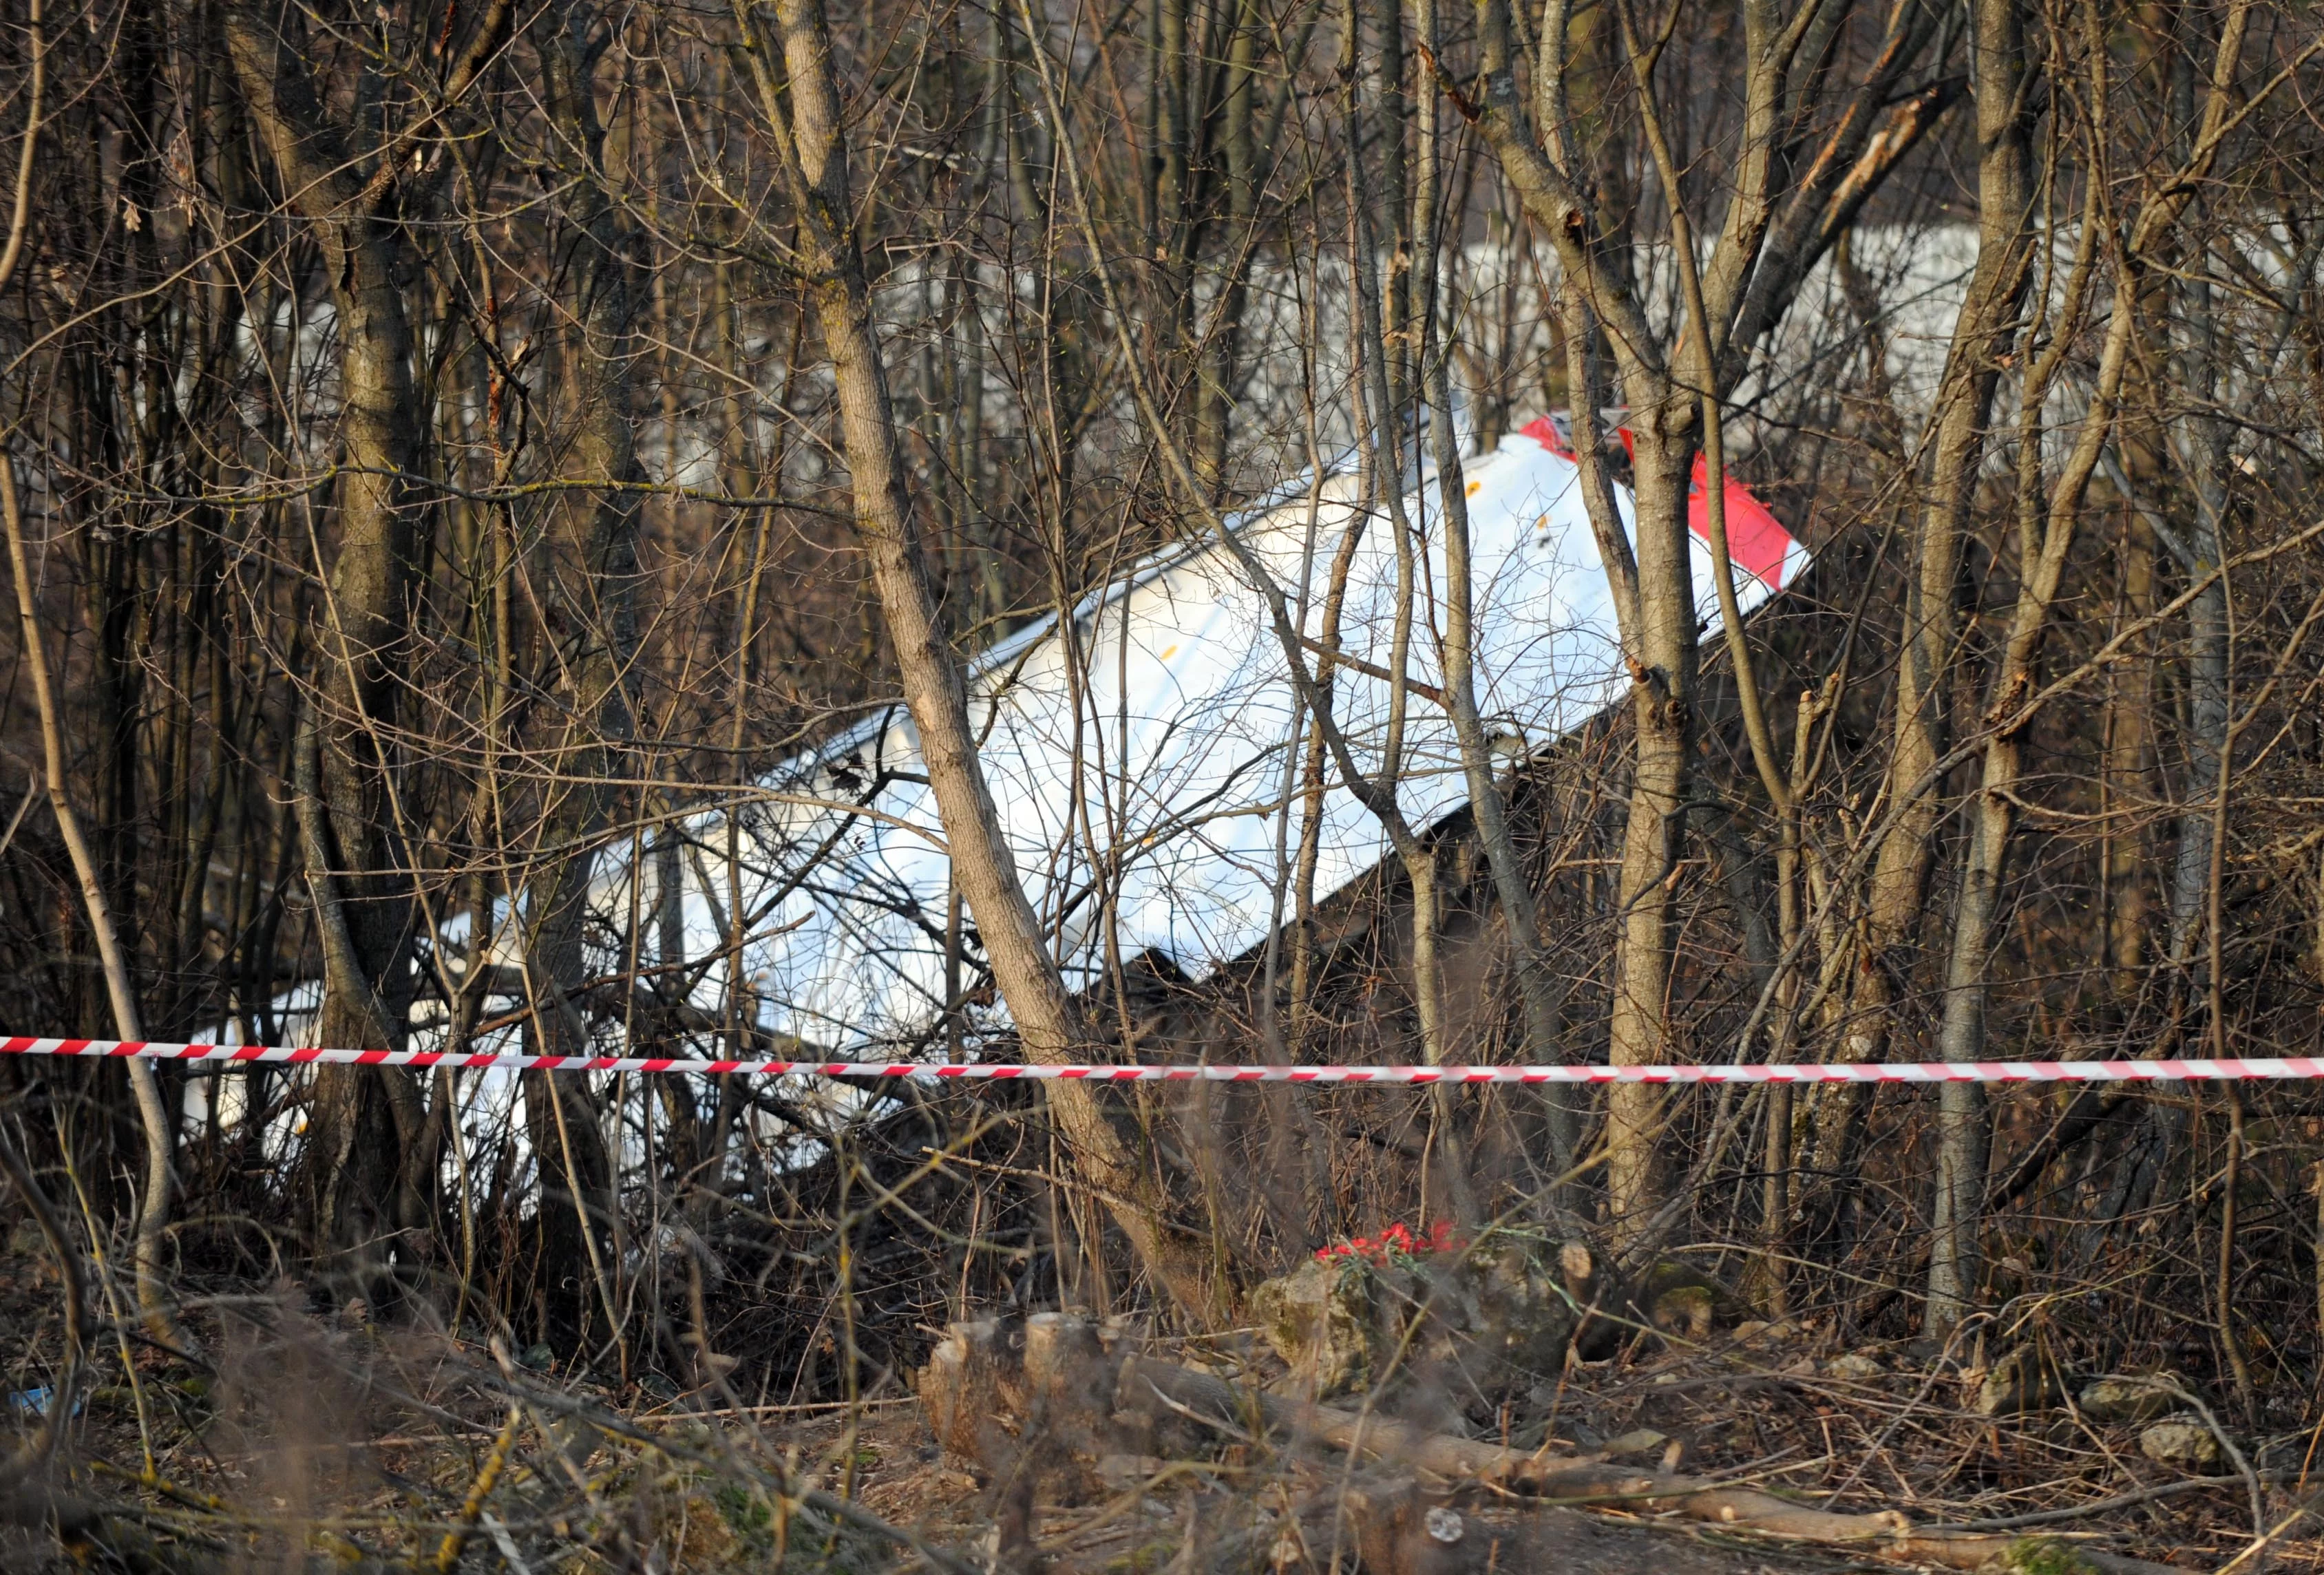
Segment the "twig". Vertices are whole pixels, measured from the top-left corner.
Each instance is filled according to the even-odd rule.
[[[2265,1514],[2264,1491],[2259,1478],[2240,1450],[2218,1423],[2209,1406],[2198,1396],[2180,1386],[2159,1380],[2154,1386],[2165,1389],[2192,1409],[2199,1415],[2237,1470],[2247,1488],[2255,1537],[2264,1543],[2270,1535]]]
[[[898,1526],[851,1501],[777,1477],[732,1452],[691,1449],[664,1434],[651,1432],[603,1408],[552,1390],[523,1385],[499,1373],[479,1368],[473,1376],[475,1381],[522,1402],[578,1420],[611,1436],[650,1446],[675,1457],[688,1458],[742,1472],[768,1490],[791,1499],[825,1517],[842,1522],[895,1545],[908,1548],[951,1575],[987,1575],[983,1570],[904,1527]]]
[[[2218,1570],[2215,1575],[2229,1575],[2250,1559],[2264,1551],[2278,1538],[2313,1511],[2320,1496],[2313,1496],[2304,1500],[2274,1526],[2267,1529],[2234,1558]]]
[[[52,1207],[5,1129],[0,1128],[0,1165],[32,1214],[57,1260],[63,1293],[63,1316],[66,1349],[63,1369],[54,1385],[40,1431],[19,1450],[10,1464],[9,1476],[23,1475],[51,1454],[75,1405],[84,1353],[86,1315],[80,1260]]]
[[[2221,1487],[2243,1486],[2243,1480],[2238,1475],[2180,1478],[2072,1506],[1986,1519],[1935,1524],[1927,1528],[1932,1531],[1998,1531],[2060,1523],[2094,1515],[2190,1492]]]
[[[512,1402],[508,1409],[506,1418],[464,1502],[455,1528],[447,1532],[440,1543],[434,1561],[438,1575],[451,1575],[492,1492],[507,1464],[521,1414],[521,1406]]]

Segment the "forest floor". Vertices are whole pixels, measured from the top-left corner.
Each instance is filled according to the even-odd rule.
[[[778,1569],[1072,1575],[1485,1575],[1554,1570],[1589,1575],[1799,1575],[1899,1565],[1613,1503],[1548,1506],[1482,1487],[1422,1489],[1462,1533],[1457,1549],[1417,1540],[1379,1572],[1340,1513],[1314,1514],[1334,1493],[1377,1496],[1388,1467],[1277,1439],[1220,1437],[1176,1459],[1035,1461],[1038,1490],[1017,1504],[987,1466],[945,1453],[899,1375],[855,1408],[740,1405],[733,1393],[671,1396],[447,1332],[374,1323],[359,1305],[320,1315],[290,1285],[190,1297],[184,1318],[202,1357],[190,1364],[136,1340],[96,1289],[78,1414],[41,1462],[21,1457],[43,1429],[39,1393],[60,1375],[11,1370],[0,1441],[20,1469],[1,1488],[0,1569],[98,1568],[182,1571],[272,1569],[701,1571]],[[1504,1423],[1519,1447],[1636,1454],[1642,1467],[1754,1487],[1805,1506],[1902,1511],[1916,1525],[2006,1530],[2029,1536],[2020,1575],[2060,1575],[2082,1548],[2216,1572],[2306,1500],[2304,1438],[2253,1451],[2251,1471],[2175,1467],[2143,1456],[2135,1430],[2103,1429],[2065,1409],[2002,1419],[1968,1409],[1978,1375],[1895,1349],[1827,1350],[1804,1330],[1784,1339],[1645,1349],[1569,1371],[1545,1416]],[[56,1350],[60,1297],[37,1257],[0,1259],[0,1326],[24,1335],[14,1349]],[[1258,1342],[1246,1337],[1167,1347],[1170,1358],[1234,1381],[1281,1382]],[[2312,1521],[2292,1526],[2237,1570],[2324,1568]]]

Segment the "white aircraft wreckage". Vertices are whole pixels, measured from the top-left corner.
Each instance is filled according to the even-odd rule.
[[[1262,596],[1228,550],[1212,539],[1150,560],[1087,599],[1066,627],[1054,617],[1018,631],[977,659],[968,686],[982,766],[1024,884],[1070,985],[1085,990],[1135,958],[1197,981],[1260,944],[1285,920],[1308,795],[1295,790],[1305,743],[1294,683]],[[954,900],[945,840],[908,716],[896,705],[763,775],[754,801],[729,811],[707,811],[660,830],[641,851],[626,838],[599,854],[594,974],[612,978],[634,966],[686,981],[687,1046],[669,1042],[669,1014],[655,1025],[659,1055],[749,1055],[726,1029],[817,1059],[901,1059],[954,1036],[970,1045],[1009,1028],[1006,1009],[984,983],[973,919]],[[1507,764],[1547,748],[1614,704],[1625,681],[1612,601],[1563,428],[1546,417],[1466,463],[1479,708]],[[1360,505],[1360,481],[1344,470],[1290,488],[1231,524],[1320,649],[1333,562],[1351,531],[1333,707],[1360,765],[1377,774],[1388,729],[1397,568],[1391,520]],[[1408,824],[1427,828],[1464,807],[1469,796],[1449,716],[1437,702],[1445,561],[1435,474],[1424,469],[1404,503],[1420,538],[1397,801]],[[1746,488],[1729,477],[1725,507],[1738,605],[1748,612],[1797,579],[1810,554]],[[1327,767],[1317,835],[1316,901],[1341,891],[1390,854],[1383,828]],[[517,1050],[524,992],[494,990],[471,1050]],[[514,1073],[487,1071],[462,1080],[470,1118],[507,1119],[520,1096]],[[1719,618],[1701,481],[1693,502],[1694,585],[1706,631]],[[442,1002],[423,995],[411,1014],[410,1048],[444,1048]],[[313,981],[285,993],[277,1019],[295,1034],[317,1004]],[[595,1054],[625,1054],[622,1019],[595,1025]],[[855,1110],[877,1092],[825,1086],[808,1098]],[[188,1116],[207,1110],[206,1077],[189,1079]],[[244,1097],[229,1077],[219,1114],[233,1124]],[[521,974],[513,946],[497,960],[503,976]],[[1632,498],[1618,486],[1617,505],[1628,529]],[[795,1133],[773,1145],[818,1147]]]
[[[1307,797],[1295,791],[1303,736],[1294,683],[1264,599],[1227,549],[1213,541],[1150,562],[1087,600],[1065,631],[1055,619],[1019,632],[979,659],[970,686],[982,763],[1025,885],[1070,985],[1095,985],[1113,962],[1146,957],[1197,981],[1259,944],[1282,921]],[[923,1045],[982,976],[972,922],[957,919],[943,835],[909,719],[897,705],[768,775],[764,787],[796,797],[743,811],[743,972],[760,1031],[837,1058],[882,1056]],[[1538,751],[1604,711],[1625,684],[1614,613],[1573,460],[1557,425],[1543,419],[1467,465],[1480,711],[1512,760]],[[1340,473],[1240,518],[1240,537],[1320,643],[1332,562],[1351,527],[1360,533],[1348,571],[1333,708],[1361,765],[1377,773],[1387,737],[1397,572],[1391,522],[1358,510],[1358,478]],[[1427,697],[1437,686],[1445,564],[1434,474],[1425,472],[1405,503],[1426,549],[1418,569],[1398,801],[1408,822],[1425,827],[1463,807],[1469,797],[1449,716]],[[1739,605],[1747,612],[1794,581],[1808,553],[1740,484],[1729,480],[1725,508]],[[1323,796],[1315,893],[1319,902],[1377,865],[1390,851],[1379,821],[1341,784]],[[723,824],[692,828],[703,852],[685,896],[685,945],[698,959],[726,946]],[[1693,507],[1695,591],[1707,627],[1719,617],[1700,482]],[[1006,1028],[1005,1009],[983,995],[968,1036]],[[1617,489],[1626,527],[1632,501]]]

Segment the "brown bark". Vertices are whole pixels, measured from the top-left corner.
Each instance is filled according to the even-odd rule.
[[[2109,991],[2118,999],[2127,1000],[2135,991],[2137,974],[2144,957],[2149,905],[2147,836],[2140,821],[2109,819],[2101,857],[2107,900],[2105,944]],[[2135,659],[2114,673],[2107,715],[2104,810],[2111,816],[2125,815],[2126,804],[2151,796],[2152,711],[2154,695],[2150,663]],[[2130,621],[2151,615],[2154,603],[2154,554],[2151,532],[2135,518],[2125,520],[2120,550],[2122,614]]]
[[[1930,20],[1896,14],[1877,59],[1839,94],[1842,103],[1811,158],[1779,157],[1783,124],[1813,106],[1823,88],[1794,78],[1816,14],[1811,7],[1780,28],[1771,7],[1747,7],[1743,71],[1749,113],[1725,222],[1689,304],[1702,347],[1691,379],[1665,345],[1596,203],[1567,95],[1571,7],[1560,0],[1545,10],[1533,47],[1534,106],[1521,101],[1516,75],[1517,37],[1506,0],[1479,0],[1482,91],[1472,103],[1440,68],[1443,83],[1499,156],[1504,175],[1557,248],[1572,326],[1602,325],[1634,433],[1635,562],[1624,563],[1603,484],[1584,488],[1610,573],[1631,683],[1632,777],[1618,884],[1619,927],[1609,1051],[1618,1064],[1665,1061],[1675,1048],[1670,1014],[1680,862],[1689,794],[1699,667],[1687,520],[1689,487],[1705,410],[1723,396],[1755,344],[1782,319],[1802,279],[1942,107],[1943,94],[1923,95],[1880,114],[1903,74],[1915,68],[1932,37]],[[1663,1198],[1656,1143],[1665,1096],[1636,1083],[1607,1091],[1609,1205],[1618,1238],[1643,1230]],[[1640,90],[1651,97],[1661,47],[1628,37],[1627,62]],[[1576,389],[1577,445],[1582,441],[1582,391]]]
[[[129,1041],[144,1037],[129,956],[120,943],[97,861],[69,798],[62,732],[30,575],[13,460],[0,452],[0,520],[4,520],[18,610],[22,655],[31,670],[43,746],[43,772],[50,802],[76,877],[93,937],[117,1036]],[[168,1306],[161,1260],[171,1206],[173,1129],[153,1068],[146,1060],[132,1058],[124,1065],[144,1138],[145,1172],[136,1228],[134,1259],[139,1310],[151,1333],[166,1344],[186,1345]]]
[[[1950,673],[1959,640],[1959,585],[1971,495],[2006,351],[2015,332],[2033,264],[2031,135],[2033,129],[2023,7],[2017,0],[1979,0],[1975,31],[1979,246],[1967,296],[1956,320],[1938,393],[1930,474],[1915,521],[1913,571],[1905,583],[1904,629],[1887,769],[1899,808],[1870,876],[1849,1015],[1839,1049],[1850,1062],[1885,1060],[1895,1023],[1895,972],[1908,965],[1901,952],[1924,906],[1942,806],[1931,787],[1920,787],[1950,742]],[[1868,1096],[1858,1088],[1818,1094],[1815,1168],[1844,1174],[1849,1168]]]
[[[1424,1061],[1434,1065],[1447,1061],[1439,963],[1436,848],[1406,821],[1398,800],[1412,686],[1407,677],[1418,591],[1418,543],[1406,502],[1400,343],[1381,297],[1393,303],[1402,271],[1391,262],[1386,290],[1380,289],[1379,256],[1361,189],[1363,102],[1354,90],[1363,73],[1351,70],[1344,127],[1349,187],[1351,292],[1359,370],[1355,401],[1370,508],[1384,512],[1392,533],[1396,583],[1387,668],[1387,714],[1378,772],[1363,772],[1342,741],[1334,751],[1350,787],[1379,820],[1405,871],[1409,892],[1411,998]],[[1432,1090],[1433,1137],[1452,1214],[1467,1225],[1477,1219],[1448,1090]],[[1360,18],[1351,5],[1342,49],[1351,64],[1360,57]],[[1333,734],[1338,731],[1328,709],[1318,708],[1316,720]],[[1296,648],[1285,653],[1295,665],[1304,660]]]
[[[551,322],[561,430],[553,437],[549,466],[559,479],[582,484],[558,492],[549,509],[542,579],[558,609],[550,622],[563,632],[556,660],[569,677],[576,701],[552,751],[571,779],[558,784],[544,839],[561,852],[543,862],[528,882],[528,1037],[540,1053],[587,1055],[591,1032],[582,992],[589,971],[584,939],[601,842],[611,831],[622,796],[609,786],[634,730],[630,694],[635,653],[640,502],[632,411],[641,297],[606,165],[606,131],[596,112],[586,13],[543,13],[530,30],[540,63],[541,98],[557,156],[574,170],[576,198],[554,275],[560,282]],[[558,1174],[543,1213],[544,1249],[558,1316],[587,1324],[579,1306],[594,1297],[610,1330],[619,1322],[607,1263],[613,1254],[613,1167],[597,1101],[586,1079],[528,1073],[524,1091],[538,1156]]]
[[[1225,276],[1214,317],[1204,336],[1194,448],[1202,475],[1217,487],[1226,479],[1252,257],[1259,239],[1255,233],[1260,191],[1267,172],[1259,141],[1259,93],[1261,20],[1257,0],[1233,0],[1223,13],[1229,32],[1220,115],[1226,210],[1221,239],[1226,251]]]
[[[2248,0],[2241,0],[2227,13],[2217,49],[2200,134],[2178,170],[2140,204],[2122,240],[2103,345],[2088,408],[2072,448],[2054,479],[2043,470],[2040,441],[2043,403],[2070,352],[2093,273],[2102,215],[2094,191],[2080,219],[2079,249],[2052,343],[2024,373],[2017,483],[2019,590],[1988,693],[1984,716],[1990,721],[1953,925],[1937,1051],[1942,1061],[1986,1059],[1986,1012],[1991,987],[1989,950],[2003,912],[2002,889],[2023,766],[2023,724],[2001,722],[2036,685],[2034,663],[2080,522],[2081,504],[2112,435],[2116,407],[2136,340],[2140,278],[2207,175],[2227,125],[2248,18]],[[1982,1084],[1949,1082],[1940,1094],[1935,1213],[1924,1323],[1932,1335],[1949,1333],[1970,1310],[1978,1289],[1978,1251],[1990,1138]],[[2225,695],[2219,697],[2219,727],[2225,731]],[[2205,885],[2216,893],[2215,866]]]
[[[327,945],[324,995],[308,1039],[322,1045],[401,1045],[411,917],[406,883],[388,871],[397,864],[383,743],[396,722],[413,629],[420,525],[427,506],[407,480],[420,450],[421,407],[413,376],[414,347],[403,299],[403,248],[399,229],[376,210],[394,176],[396,147],[382,150],[372,180],[362,183],[343,129],[326,115],[297,51],[256,9],[235,5],[222,16],[228,61],[290,207],[305,222],[324,258],[336,307],[343,473],[315,642],[327,668],[309,707],[316,735],[315,814],[305,840],[318,931],[344,933],[346,945]],[[318,1248],[363,1248],[388,1231],[418,1228],[410,1169],[422,1107],[418,1083],[402,1069],[322,1066],[313,1072],[306,1146],[294,1187],[303,1232]],[[460,98],[499,42],[509,11],[493,6],[447,85],[447,99]]]
[[[753,17],[739,2],[736,13],[796,207],[800,242],[810,261],[813,302],[839,395],[841,432],[855,505],[856,525],[950,851],[953,869],[1028,1060],[1076,1060],[1091,1049],[1091,1036],[1040,932],[976,756],[963,670],[936,603],[898,436],[854,222],[846,152],[820,0],[783,0],[778,7],[779,55],[758,42]],[[1208,1276],[1205,1255],[1175,1230],[1164,1195],[1085,1087],[1069,1082],[1052,1089],[1049,1103],[1084,1180],[1103,1197],[1118,1226],[1185,1312],[1206,1322],[1223,1312],[1223,1291]],[[772,74],[777,58],[782,64],[788,106]]]
[[[100,870],[69,800],[62,731],[23,540],[23,523],[12,459],[0,433],[0,523],[4,525],[19,616],[20,657],[31,669],[42,747],[42,776],[99,955],[101,972],[117,1036],[126,1040],[144,1037],[131,964],[114,924]],[[133,1058],[125,1066],[144,1141],[145,1171],[134,1253],[139,1311],[152,1335],[166,1343],[185,1343],[167,1304],[160,1261],[171,1207],[172,1127],[152,1065]],[[43,107],[46,60],[42,0],[32,0],[26,18],[30,56],[26,85],[26,116],[5,247],[0,247],[0,290],[5,290],[23,256]],[[11,1173],[60,1253],[62,1242],[28,1177],[20,1174],[11,1150]],[[78,1357],[78,1273],[68,1266],[68,1318],[75,1322],[73,1356]]]
[[[1526,1030],[1526,1059],[1545,1064],[1561,1058],[1563,999],[1541,942],[1537,906],[1513,831],[1476,696],[1473,570],[1464,477],[1453,424],[1448,345],[1437,337],[1438,96],[1424,92],[1416,106],[1414,298],[1421,327],[1422,370],[1445,546],[1446,584],[1443,594],[1443,703],[1453,725],[1479,840],[1485,851],[1512,958]],[[1581,1140],[1579,1112],[1564,1091],[1552,1089],[1545,1101],[1553,1173],[1570,1170]],[[1440,44],[1435,0],[1413,0],[1418,42],[1433,55]]]

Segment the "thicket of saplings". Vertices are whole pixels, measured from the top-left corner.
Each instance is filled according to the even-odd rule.
[[[134,1037],[776,1054],[752,948],[789,898],[862,899],[835,849],[881,786],[780,776],[785,761],[890,706],[908,716],[958,891],[918,924],[948,962],[918,1055],[1255,1062],[1824,1061],[2300,1055],[2324,1031],[2324,548],[2316,15],[2300,4],[1671,5],[1332,0],[516,7],[28,5],[0,23],[0,133],[16,139],[0,270],[0,503],[14,601],[0,754],[28,782],[0,834],[0,1028]],[[2312,1564],[2324,1368],[2324,1095],[2304,1082],[1653,1090],[885,1085],[863,1099],[793,1080],[1,1058],[0,1566],[31,1569],[718,1569],[1323,1575],[1914,1564],[2044,1575]],[[1109,955],[1094,986],[1067,985],[1059,926],[1108,917],[1105,813],[1130,799],[1091,719],[1067,915],[1046,909],[982,805],[975,656],[1163,551],[1236,550],[1222,509],[1335,466],[1360,506],[1315,551],[1314,606],[1268,608],[1298,718],[1254,806],[1280,833],[1281,926],[1197,985],[1163,958]],[[1629,682],[1575,737],[1514,739],[1475,663],[1459,452],[1563,411]],[[1696,465],[1742,475],[1816,554],[1813,569],[1748,622],[1694,596]],[[1340,729],[1359,679],[1448,719],[1466,810],[1416,825],[1408,761]],[[1360,530],[1401,549],[1396,624],[1362,649],[1325,603]],[[1349,890],[1318,893],[1314,839],[1327,786],[1360,800],[1382,861]]]

